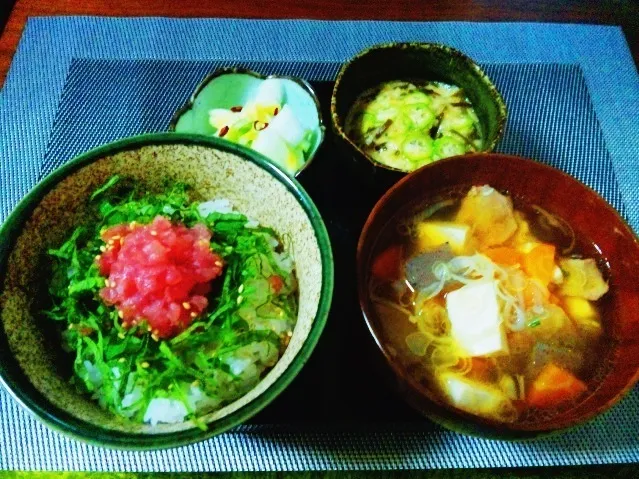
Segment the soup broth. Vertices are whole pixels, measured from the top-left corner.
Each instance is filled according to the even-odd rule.
[[[539,207],[512,198],[486,185],[449,195],[430,204],[412,207],[397,214],[384,228],[373,251],[369,288],[381,334],[391,355],[413,378],[442,402],[459,410],[494,421],[509,423],[535,421],[571,407],[593,390],[606,365],[604,359],[609,343],[603,320],[608,287],[603,260],[596,256],[596,248],[585,239],[578,237],[564,221]]]

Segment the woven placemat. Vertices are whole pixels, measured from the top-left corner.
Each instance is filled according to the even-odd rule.
[[[363,22],[285,22],[147,19],[143,20],[62,18],[30,21],[2,95],[0,110],[0,213],[4,216],[31,185],[49,169],[92,146],[130,134],[165,129],[172,112],[207,71],[221,63],[237,62],[263,70],[297,74],[313,80],[331,80],[341,60],[367,44],[394,39],[438,40],[457,46],[481,61],[505,95],[511,114],[501,150],[529,156],[562,168],[597,189],[637,227],[639,203],[628,192],[637,188],[637,131],[630,108],[639,109],[637,75],[621,35],[617,28],[551,25],[432,24]],[[104,450],[65,438],[32,420],[4,391],[0,391],[0,469],[138,471],[276,470],[329,469],[375,469],[562,465],[639,462],[638,414],[639,392],[635,391],[607,415],[582,428],[559,437],[531,443],[512,443],[474,439],[448,432],[418,418],[408,422],[391,414],[374,420],[356,414],[357,401],[344,405],[338,392],[322,399],[354,417],[355,421],[329,423],[322,417],[313,421],[300,412],[296,423],[277,422],[278,414],[266,414],[273,424],[250,424],[200,444],[174,450],[145,453]],[[291,387],[272,405],[281,412],[300,398],[294,395],[313,385],[313,370],[322,366],[312,360]],[[244,43],[277,32],[279,41],[247,48]],[[581,41],[597,38],[599,46],[584,48]],[[223,37],[242,38],[221,46],[215,43]],[[595,54],[607,50],[608,56],[597,64]],[[344,40],[338,46],[328,41],[337,35]],[[606,102],[625,93],[624,102]],[[305,46],[290,48],[294,37]],[[326,333],[329,337],[336,322],[330,321]],[[177,44],[165,40],[176,35]]]
[[[351,21],[334,22],[322,21],[279,20],[128,18],[66,17],[42,17],[29,19],[2,91],[0,114],[0,192],[0,219],[4,218],[37,177],[40,159],[44,155],[67,72],[73,58],[160,59],[192,60],[341,62],[367,46],[380,42],[413,40],[445,43],[462,50],[481,63],[555,63],[580,65],[612,159],[631,225],[639,230],[639,177],[635,172],[639,155],[636,114],[639,109],[639,78],[621,28],[605,26],[528,23],[409,22]]]

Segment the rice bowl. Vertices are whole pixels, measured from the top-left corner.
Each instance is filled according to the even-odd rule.
[[[324,325],[332,291],[332,259],[326,231],[315,208],[299,186],[257,155],[239,147],[196,135],[160,134],[128,139],[88,153],[71,162],[47,178],[19,205],[3,227],[2,239],[11,249],[0,263],[3,275],[0,341],[0,376],[10,392],[47,424],[78,437],[110,446],[137,448],[165,447],[192,442],[221,432],[251,416],[274,398],[293,378],[310,354]],[[247,215],[247,226],[266,225],[278,232],[285,250],[294,257],[299,284],[299,309],[290,342],[279,360],[258,383],[241,397],[203,415],[200,419],[207,427],[204,432],[190,421],[167,424],[159,420],[178,421],[183,412],[182,407],[166,398],[160,398],[147,408],[140,424],[118,418],[69,386],[69,370],[63,371],[64,353],[54,344],[52,330],[33,310],[43,305],[36,301],[45,286],[38,278],[44,251],[61,244],[70,231],[86,217],[85,200],[113,174],[125,175],[143,183],[150,190],[157,190],[164,179],[189,184],[199,200],[226,199],[213,207],[233,207]],[[191,402],[205,401],[206,408],[217,408],[194,387],[187,392]],[[135,393],[131,390],[121,398],[125,405],[135,401]],[[229,367],[240,373],[247,365],[232,361]],[[32,355],[33,350],[43,351],[42,355]]]

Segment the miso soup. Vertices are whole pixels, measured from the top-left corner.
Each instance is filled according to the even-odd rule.
[[[608,285],[604,263],[586,239],[578,237],[563,220],[538,207],[510,197],[485,184],[400,212],[387,224],[379,237],[372,256],[369,289],[383,339],[388,349],[411,375],[443,403],[462,411],[494,421],[511,423],[533,421],[573,406],[596,387],[607,348],[604,307]]]

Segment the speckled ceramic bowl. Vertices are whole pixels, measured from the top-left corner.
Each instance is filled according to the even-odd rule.
[[[389,186],[408,173],[377,162],[353,141],[345,132],[345,123],[348,113],[361,93],[370,88],[392,80],[408,80],[437,81],[455,85],[462,88],[473,105],[478,117],[483,137],[483,152],[492,151],[500,140],[506,122],[507,110],[502,96],[482,69],[470,58],[458,50],[442,44],[409,42],[411,43],[392,43],[376,45],[361,52],[343,65],[336,79],[331,100],[331,126],[340,145],[348,157],[354,160],[356,167],[362,175],[369,176],[382,187]]]
[[[85,153],[54,172],[35,187],[18,205],[0,229],[0,380],[17,401],[50,427],[92,443],[119,448],[150,449],[176,446],[201,440],[222,432],[246,420],[268,404],[291,382],[309,357],[323,329],[331,302],[333,275],[331,247],[324,224],[313,203],[299,184],[274,167],[262,156],[242,147],[203,136],[165,133],[141,136],[119,141]],[[70,370],[63,367],[65,355],[61,349],[59,336],[48,320],[37,314],[38,298],[46,289],[41,271],[47,248],[61,243],[70,230],[85,218],[88,195],[115,173],[135,178],[152,190],[157,189],[166,178],[192,185],[195,194],[204,199],[227,198],[240,211],[275,229],[296,261],[300,295],[298,320],[290,343],[283,356],[255,388],[238,400],[204,417],[208,429],[202,430],[189,423],[153,426],[129,423],[105,411],[69,384]]]
[[[286,102],[291,108],[299,122],[312,133],[310,148],[303,166],[295,173],[296,177],[310,165],[324,139],[325,131],[318,99],[310,84],[301,78],[287,76],[271,75],[267,76],[245,68],[233,67],[219,69],[206,76],[198,85],[187,102],[182,107],[176,111],[169,124],[169,131],[213,135],[217,131],[209,124],[209,111],[214,108],[230,108],[240,105],[245,105],[253,96],[259,85],[266,79],[281,79]]]

